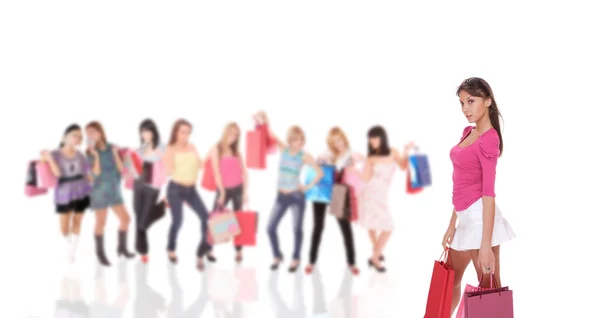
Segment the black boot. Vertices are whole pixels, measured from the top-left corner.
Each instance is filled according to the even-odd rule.
[[[96,250],[96,254],[100,263],[105,266],[110,266],[110,263],[107,258],[105,254],[103,240],[103,235],[95,235]]]
[[[135,257],[135,254],[128,251],[127,250],[126,244],[127,238],[127,232],[125,231],[119,231],[118,236],[118,242],[117,253],[119,257],[123,256],[127,258],[131,258]]]

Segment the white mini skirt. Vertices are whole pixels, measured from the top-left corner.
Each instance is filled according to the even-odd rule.
[[[456,229],[454,237],[450,246],[453,249],[458,251],[475,250],[480,249],[483,235],[483,199],[480,198],[465,210],[456,212],[458,217],[459,223]],[[492,246],[497,246],[514,238],[515,234],[507,220],[502,215],[498,205],[495,206],[495,215],[494,226],[492,236]]]

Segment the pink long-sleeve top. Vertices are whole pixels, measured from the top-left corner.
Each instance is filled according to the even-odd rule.
[[[458,144],[453,147],[450,152],[450,157],[453,164],[453,195],[452,202],[457,212],[463,211],[483,196],[495,197],[495,181],[497,160],[500,154],[499,141],[499,137],[497,131],[493,128],[486,131],[473,143],[465,147],[459,147],[459,145],[470,133],[474,128],[474,126],[468,126],[463,130],[463,135]]]

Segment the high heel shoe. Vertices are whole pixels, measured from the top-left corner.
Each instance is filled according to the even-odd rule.
[[[305,272],[308,276],[309,275],[313,272],[313,265],[307,265],[305,268]]]
[[[294,266],[290,266],[288,269],[289,272],[292,273],[296,272],[296,271],[300,265],[300,262],[299,261],[295,261],[297,262]]]
[[[381,273],[386,271],[386,268],[382,266],[378,266],[375,264],[374,263],[370,258],[368,261],[369,268],[370,267],[374,267],[377,271]]]
[[[360,270],[355,266],[350,266],[350,270],[351,272],[354,276],[358,276],[360,274]]]
[[[205,267],[205,266],[202,260],[198,260],[196,266],[196,268],[200,271],[204,271]]]
[[[242,262],[243,258],[241,255],[236,255],[235,260],[237,264],[238,262],[238,264]]]
[[[381,262],[385,261],[384,255],[383,254],[379,256],[379,261]]]
[[[140,257],[143,264],[148,264],[149,259],[148,255],[141,255],[141,257]]]
[[[125,231],[119,231],[118,234],[118,242],[117,253],[118,257],[122,257],[130,259],[136,256],[135,255],[135,254],[128,251],[126,246],[127,236],[127,232]]]
[[[168,255],[168,257],[169,261],[173,264],[177,264],[178,263],[178,259],[177,256]]]
[[[211,263],[215,263],[217,260],[213,255],[207,254],[206,256],[207,260],[211,262]]]
[[[96,251],[96,253],[99,263],[105,266],[109,266],[111,265],[107,258],[105,254],[103,240],[103,235],[95,235]]]
[[[280,258],[278,260],[277,258],[275,262],[271,264],[270,269],[274,271],[277,270],[280,264],[283,260],[284,259]]]

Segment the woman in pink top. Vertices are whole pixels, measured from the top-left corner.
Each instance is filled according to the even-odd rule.
[[[247,171],[241,154],[239,150],[240,129],[237,123],[231,122],[225,128],[221,140],[210,151],[211,164],[217,189],[213,211],[220,207],[224,207],[230,201],[232,201],[234,211],[238,212],[242,210],[243,203],[247,203]],[[238,263],[242,261],[242,246],[235,246],[236,251],[236,255],[235,259]],[[216,260],[212,254],[212,246],[208,255],[209,260]]]
[[[495,187],[496,165],[503,148],[502,136],[500,130],[500,114],[491,88],[487,82],[479,78],[469,78],[462,83],[457,91],[464,114],[469,122],[476,125],[466,127],[458,144],[451,149],[450,156],[454,168],[453,177],[453,210],[451,220],[442,242],[444,247],[450,247],[449,258],[450,265],[455,271],[455,281],[452,306],[452,311],[454,311],[461,297],[461,280],[466,268],[472,260],[479,278],[483,277],[482,286],[489,287],[489,275],[493,274],[499,286],[501,286],[499,272],[499,245],[515,236],[508,222],[503,218],[499,209],[495,202]],[[456,228],[456,219],[460,222]]]

